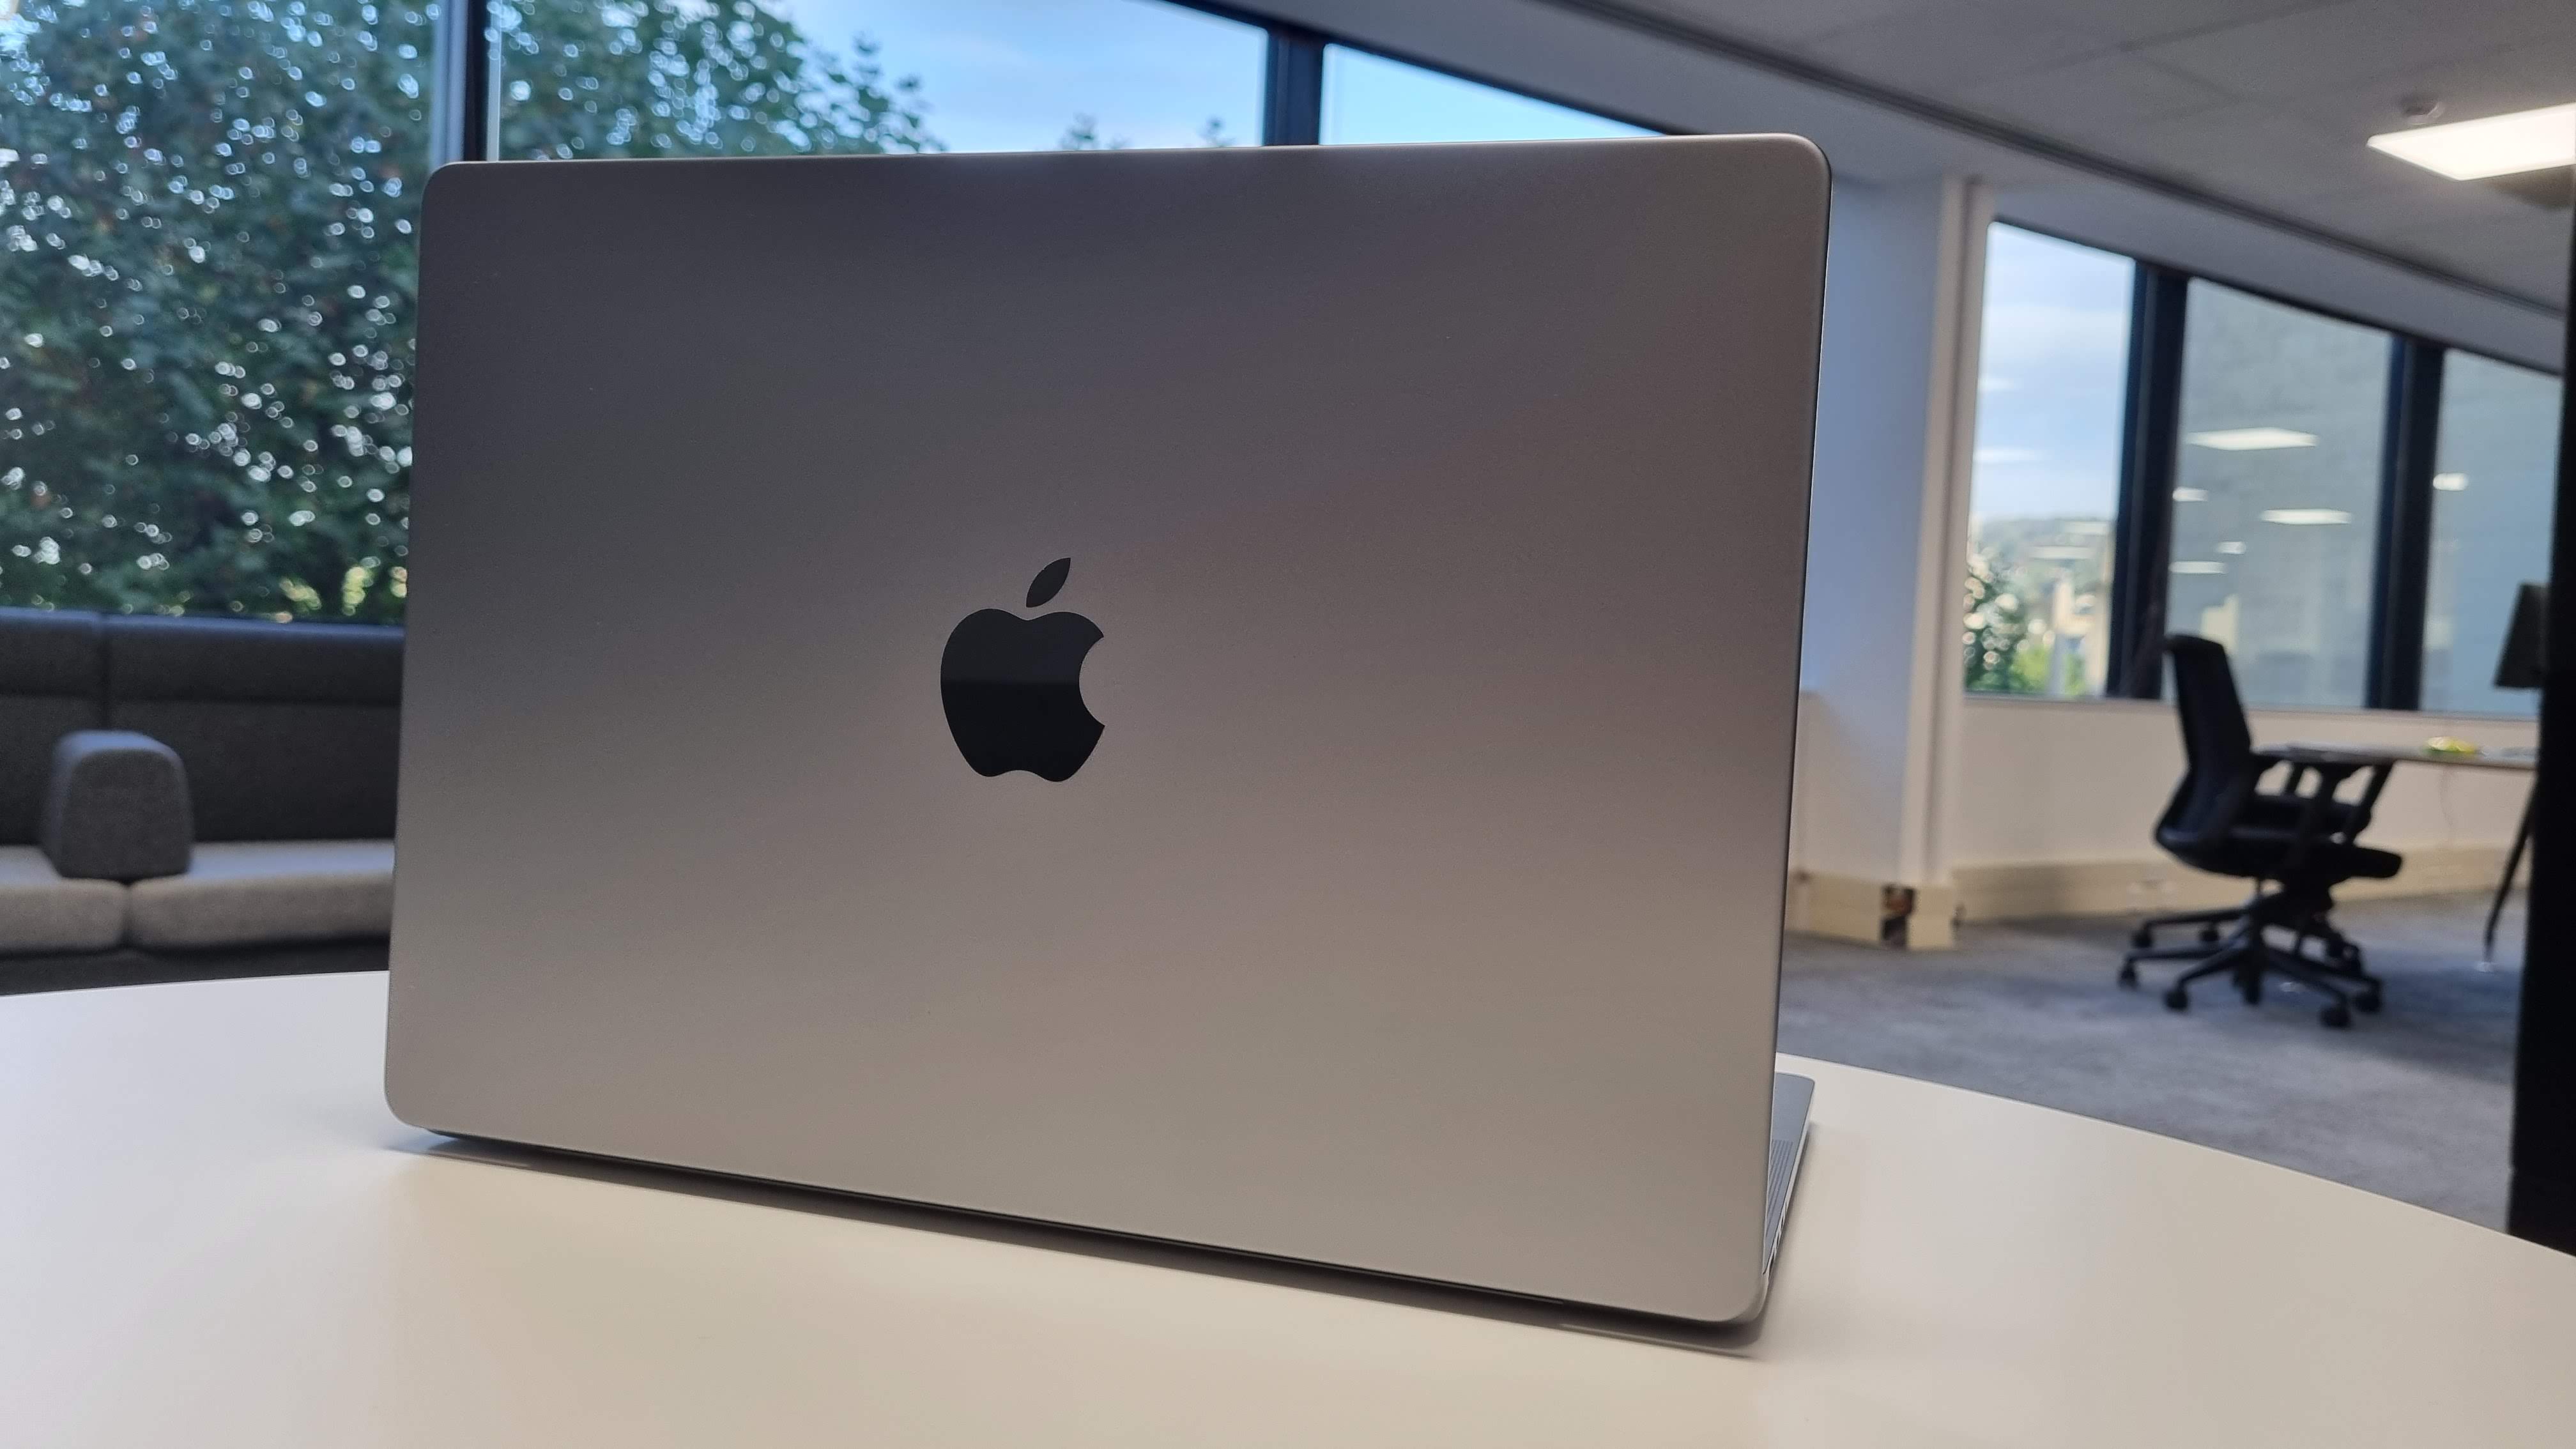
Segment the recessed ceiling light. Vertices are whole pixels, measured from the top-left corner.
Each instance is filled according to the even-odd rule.
[[[2453,179],[2469,180],[2576,164],[2576,102],[2531,110],[2369,136],[2368,146]]]
[[[2322,508],[2292,508],[2263,511],[2259,516],[2262,521],[2278,524],[2311,526],[2318,525],[2337,525],[2351,523],[2352,515],[2346,511]]]
[[[2318,442],[2316,435],[2271,425],[2210,431],[2187,434],[2186,440],[2194,445],[2228,451],[2242,451],[2310,447]]]
[[[2176,487],[2172,493],[2172,498],[2178,502],[2196,502],[2207,501],[2209,494],[2205,489],[2189,487]]]
[[[2224,573],[2227,565],[2216,561],[2178,561],[2171,564],[2169,571],[2175,574],[2211,575]]]
[[[2216,552],[2229,555],[2240,555],[2246,552],[2247,545],[2241,541],[2220,542],[2216,547]]]
[[[2432,480],[2432,487],[2444,491],[2464,491],[2468,485],[2468,476],[2461,472],[2437,473]]]

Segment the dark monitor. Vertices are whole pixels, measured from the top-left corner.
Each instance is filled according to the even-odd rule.
[[[2548,607],[2548,585],[2539,583],[2523,583],[2519,588],[2495,675],[2496,689],[2541,689],[2547,660],[2546,623]]]

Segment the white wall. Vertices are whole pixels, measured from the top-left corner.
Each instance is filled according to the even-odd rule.
[[[2154,854],[2151,831],[2185,764],[2172,705],[2140,701],[2062,701],[1970,697],[1963,734],[1957,866],[2125,859]],[[2390,848],[2507,845],[2517,823],[2530,778],[2518,772],[2404,764],[2390,777],[2369,840]],[[2250,718],[2258,743],[2342,742],[2411,747],[2439,734],[2470,739],[2487,746],[2532,744],[2537,730],[2531,721],[2376,711],[2257,711]]]
[[[2050,911],[2153,909],[2243,890],[2241,885],[2195,882],[2156,851],[2151,832],[2184,768],[2177,723],[2170,704],[2132,701],[2065,701],[1970,697],[1960,733],[1960,789],[1954,867],[1971,918]],[[2396,767],[2365,841],[2410,857],[2397,889],[2467,889],[2490,884],[2520,817],[2531,779],[2526,773],[2405,763]],[[2250,718],[2258,743],[2337,742],[2413,747],[2436,735],[2455,735],[2487,746],[2532,744],[2537,730],[2531,721],[2357,710],[2353,711],[2254,711]]]

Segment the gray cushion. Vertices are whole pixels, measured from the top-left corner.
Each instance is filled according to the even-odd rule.
[[[62,879],[40,850],[31,845],[0,845],[0,955],[99,950],[115,947],[123,937],[128,907],[128,887],[110,881]]]
[[[138,882],[130,889],[128,940],[145,948],[198,948],[289,941],[385,936],[391,925],[394,851],[391,841],[202,842],[186,874]]]
[[[403,632],[396,627],[272,622],[195,617],[119,616],[106,620],[107,686],[111,699],[372,704],[395,705],[400,699]]]
[[[98,727],[105,721],[102,699],[104,652],[99,616],[88,613],[0,608],[0,844],[35,844],[50,773],[53,742],[71,731]]]
[[[110,708],[112,726],[142,732],[171,745],[186,765],[197,836],[202,841],[247,840],[383,839],[393,835],[399,728],[399,707],[351,704],[118,699]]]
[[[40,848],[65,878],[122,881],[177,874],[188,869],[192,836],[187,780],[178,756],[166,745],[147,736],[124,731],[84,730],[65,735],[54,746],[51,785],[40,827]]]
[[[110,619],[104,628],[109,725],[152,735],[170,745],[186,764],[199,839],[277,841],[386,838],[393,833],[403,631],[387,627],[138,616]]]

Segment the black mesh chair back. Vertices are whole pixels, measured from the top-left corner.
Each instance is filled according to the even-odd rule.
[[[2218,848],[2244,811],[2264,768],[2254,754],[2251,734],[2224,646],[2205,638],[2175,634],[2165,642],[2171,662],[2187,764],[2186,772],[2157,827],[2158,844],[2187,860]]]

